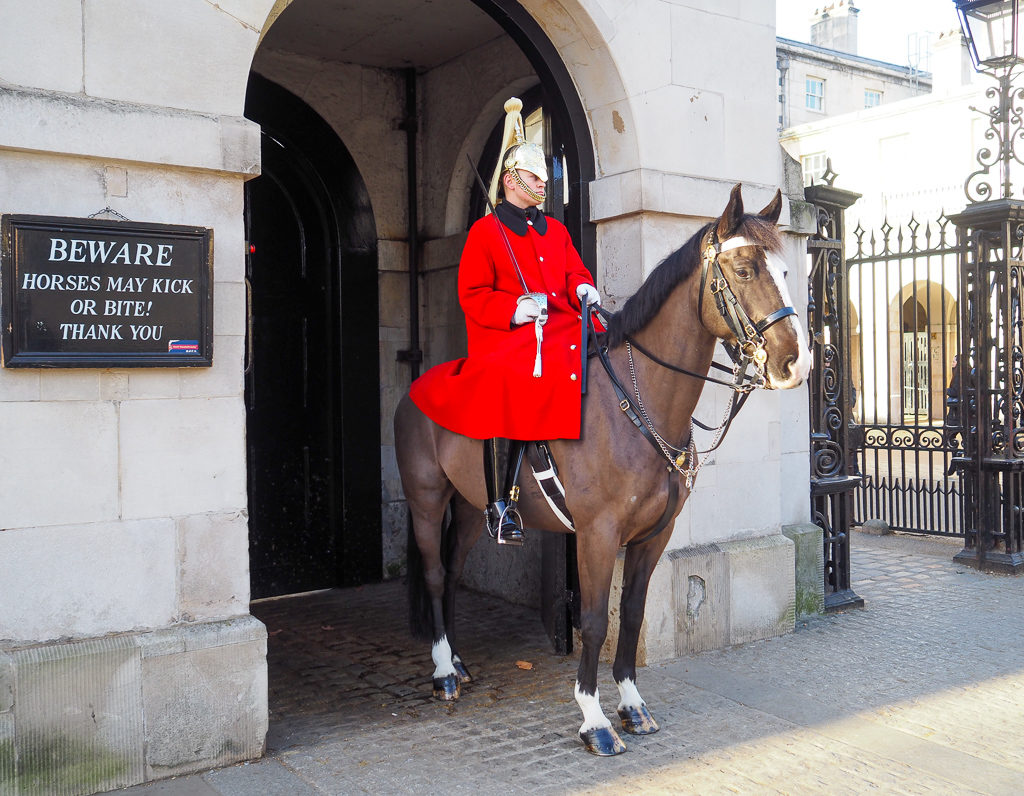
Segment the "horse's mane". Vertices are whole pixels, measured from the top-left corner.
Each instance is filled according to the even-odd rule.
[[[620,344],[647,325],[659,311],[675,287],[693,274],[700,262],[701,242],[712,226],[719,222],[715,221],[705,225],[677,250],[669,255],[658,265],[633,296],[628,299],[620,311],[606,322],[607,333],[605,344],[610,348]],[[776,253],[782,250],[782,241],[776,225],[756,215],[749,214],[743,217],[736,234],[741,235],[754,244]]]

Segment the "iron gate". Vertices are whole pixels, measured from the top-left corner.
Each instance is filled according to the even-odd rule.
[[[915,218],[895,226],[886,221],[876,231],[857,226],[847,244],[854,252],[846,261],[851,392],[850,429],[854,473],[862,478],[854,494],[854,524],[882,519],[892,530],[963,537],[961,522],[963,487],[950,462],[961,449],[960,435],[945,427],[959,407],[955,381],[958,344],[958,260],[961,250],[955,225],[943,214],[937,220],[921,223]]]

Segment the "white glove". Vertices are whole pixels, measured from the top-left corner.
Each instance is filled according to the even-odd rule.
[[[533,322],[541,315],[541,309],[537,301],[527,296],[520,297],[520,299],[512,321],[513,325],[517,326]]]
[[[576,290],[577,295],[580,300],[582,306],[588,306],[594,304],[601,305],[601,299],[598,290],[593,286],[587,283],[581,283]]]

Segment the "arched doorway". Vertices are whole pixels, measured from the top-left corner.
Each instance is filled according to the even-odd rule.
[[[906,300],[901,308],[901,388],[903,412],[904,418],[925,417],[929,416],[930,406],[929,327],[928,314],[925,308],[914,296]]]
[[[595,265],[596,235],[590,220],[589,187],[596,172],[588,118],[557,49],[521,5],[503,0],[439,0],[427,5],[406,0],[385,0],[372,4],[294,0],[279,3],[253,60],[252,73],[287,90],[315,111],[343,143],[362,176],[371,203],[378,251],[379,314],[361,329],[377,332],[379,372],[367,376],[362,388],[377,388],[381,413],[361,419],[381,428],[378,446],[361,450],[362,468],[381,475],[376,506],[383,561],[378,560],[372,574],[398,574],[404,561],[406,513],[393,460],[390,419],[395,403],[421,368],[463,354],[464,326],[453,288],[461,242],[471,219],[472,164],[483,163],[490,130],[500,120],[501,104],[510,94],[524,94],[543,110],[544,126],[553,159],[566,167],[551,170],[564,180],[564,202],[557,208],[587,264]],[[571,642],[568,593],[575,571],[570,539],[544,536],[540,564],[533,571],[544,571],[543,586],[525,589],[532,595],[543,592],[540,604],[556,647],[567,650]],[[273,140],[276,117],[250,117],[267,125]],[[505,578],[517,588],[523,579],[515,575]]]
[[[294,95],[254,74],[247,92],[246,116],[262,125],[262,175],[246,184],[247,281],[249,312],[245,393],[246,397],[251,589],[256,598],[380,580],[380,469],[360,466],[361,458],[379,451],[380,394],[373,386],[378,379],[376,231],[366,189],[348,151],[326,123]]]

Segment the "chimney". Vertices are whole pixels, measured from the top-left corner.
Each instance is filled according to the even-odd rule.
[[[811,44],[855,55],[857,54],[857,22],[859,11],[854,5],[852,0],[835,0],[837,1],[814,11],[811,21]]]
[[[937,92],[957,89],[975,82],[976,74],[967,47],[960,30],[958,28],[949,30],[939,35],[938,40],[932,47],[931,69],[933,82],[932,92]]]

